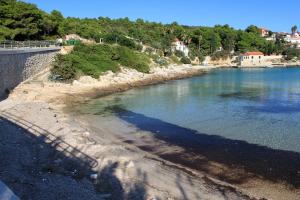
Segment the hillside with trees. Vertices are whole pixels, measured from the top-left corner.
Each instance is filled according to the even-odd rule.
[[[191,50],[191,56],[202,55],[212,55],[220,46],[226,51],[232,51],[241,52],[258,50],[268,54],[284,51],[279,44],[273,42],[267,41],[259,36],[258,29],[256,26],[250,26],[245,30],[236,30],[228,25],[218,25],[214,27],[193,27],[180,25],[175,22],[171,24],[164,24],[145,21],[139,18],[135,21],[131,21],[127,18],[117,19],[113,19],[101,17],[92,19],[86,18],[82,19],[76,18],[64,18],[60,12],[55,10],[50,13],[47,13],[37,8],[35,5],[15,0],[2,0],[0,3],[0,40],[30,40],[53,39],[64,35],[74,33],[79,35],[84,38],[91,39],[98,41],[101,37],[106,41],[116,41],[118,37],[121,38],[125,36],[148,45],[165,53],[170,49],[171,42],[176,38],[178,38],[186,43]]]
[[[217,25],[213,27],[195,26],[184,26],[174,22],[170,24],[166,24],[144,21],[143,19],[139,19],[132,21],[127,18],[115,19],[111,19],[106,17],[92,18],[77,18],[69,17],[65,18],[59,11],[54,10],[50,13],[46,13],[35,6],[36,5],[14,0],[0,0],[0,40],[16,40],[20,41],[29,40],[54,40],[68,34],[76,34],[84,38],[98,42],[101,38],[107,44],[106,49],[110,51],[119,51],[115,47],[109,46],[116,43],[123,47],[134,57],[141,51],[143,45],[149,47],[146,51],[149,55],[153,49],[158,57],[152,58],[162,64],[166,62],[162,57],[174,58],[174,53],[182,63],[189,63],[197,57],[201,60],[208,55],[214,58],[227,57],[249,51],[260,51],[267,55],[274,54],[280,54],[288,52],[283,40],[279,39],[275,41],[268,41],[260,36],[258,27],[252,25],[244,30],[237,30],[227,25]],[[176,38],[183,42],[189,49],[189,58],[182,56],[180,53],[171,51],[171,44]],[[79,63],[78,59],[78,55],[73,55],[68,57],[57,59],[65,63],[73,57],[72,65],[77,67],[80,62],[88,63],[83,57]],[[81,51],[85,54],[86,49],[82,47],[74,49]],[[94,52],[102,52],[105,50],[96,48]],[[100,70],[96,70],[94,74],[98,74]],[[115,66],[117,60],[112,60]],[[94,64],[89,63],[91,67]],[[146,69],[143,66],[142,71]]]

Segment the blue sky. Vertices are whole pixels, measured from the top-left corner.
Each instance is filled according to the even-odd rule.
[[[133,20],[140,18],[151,21],[170,23],[176,20],[179,24],[192,25],[213,26],[217,24],[228,24],[234,27],[243,29],[252,24],[262,27],[268,28],[274,31],[290,31],[291,26],[296,25],[300,28],[300,0],[211,0],[26,0],[24,1],[36,4],[40,8],[48,12],[54,9],[61,11],[65,17],[69,16],[76,17],[97,17],[101,16],[113,18],[128,17]]]

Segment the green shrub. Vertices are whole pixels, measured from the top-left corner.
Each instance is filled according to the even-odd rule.
[[[187,57],[182,57],[180,61],[181,63],[186,64],[191,64],[191,60]]]
[[[145,49],[145,53],[152,54],[155,52],[155,49],[150,47],[148,47]]]
[[[171,61],[175,63],[176,64],[181,64],[180,60],[178,59],[179,58],[174,55],[171,55],[170,57]]]
[[[176,50],[174,54],[178,57],[181,58],[185,57],[184,53],[182,51]]]
[[[286,54],[286,58],[287,60],[298,59],[300,58],[300,50],[295,48],[290,48],[284,53]]]
[[[51,70],[51,76],[50,78],[54,80],[71,80],[75,78],[76,76],[76,70],[73,64],[73,63],[72,59],[68,56],[64,56],[60,54],[58,54],[55,59],[55,62],[53,63],[53,67]]]
[[[159,57],[154,60],[155,63],[160,65],[161,66],[167,66],[168,65],[168,61],[166,59]]]
[[[113,33],[109,34],[106,34],[104,37],[104,41],[107,43],[112,44],[116,43],[122,46],[125,46],[129,48],[137,50],[141,50],[142,48],[142,46],[138,44],[137,44],[131,39],[119,34]]]
[[[117,49],[120,55],[120,64],[123,66],[135,69],[138,71],[146,73],[149,73],[150,70],[149,65],[150,61],[149,57],[144,54],[138,53],[133,51],[126,47],[119,46]]]
[[[106,44],[102,45],[81,45],[75,46],[73,51],[67,55],[61,55],[57,56],[53,65],[52,71],[52,79],[63,80],[71,80],[76,78],[80,74],[92,76],[93,78],[97,78],[104,72],[110,70],[114,72],[118,71],[120,68],[120,66],[129,67],[141,72],[148,73],[150,69],[149,70],[150,59],[147,55],[137,52],[127,47],[116,45],[109,45]]]

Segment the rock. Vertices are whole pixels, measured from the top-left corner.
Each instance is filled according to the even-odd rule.
[[[98,82],[97,79],[95,79],[89,76],[82,76],[78,81],[83,84],[93,84]]]
[[[86,131],[86,132],[83,133],[84,136],[89,136],[90,134],[90,133]]]
[[[94,180],[98,179],[98,174],[92,174],[91,173],[90,178]]]
[[[81,83],[79,81],[75,80],[74,80],[72,84],[73,85],[77,86],[75,85],[81,85]]]
[[[129,168],[131,168],[135,167],[135,166],[133,161],[130,161],[127,166]]]

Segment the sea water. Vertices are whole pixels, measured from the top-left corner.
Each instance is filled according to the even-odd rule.
[[[105,113],[110,108],[119,108],[110,113],[118,116],[118,109],[121,112],[127,111],[128,115],[143,116],[143,123],[147,123],[147,119],[157,119],[161,123],[165,123],[195,131],[196,133],[201,134],[219,136],[226,139],[244,141],[248,143],[275,149],[300,152],[300,68],[259,68],[255,69],[220,69],[214,70],[207,74],[187,79],[167,82],[163,84],[134,89],[124,92],[93,100],[84,108],[85,112],[89,112],[93,114]],[[189,134],[186,131],[181,134]]]

